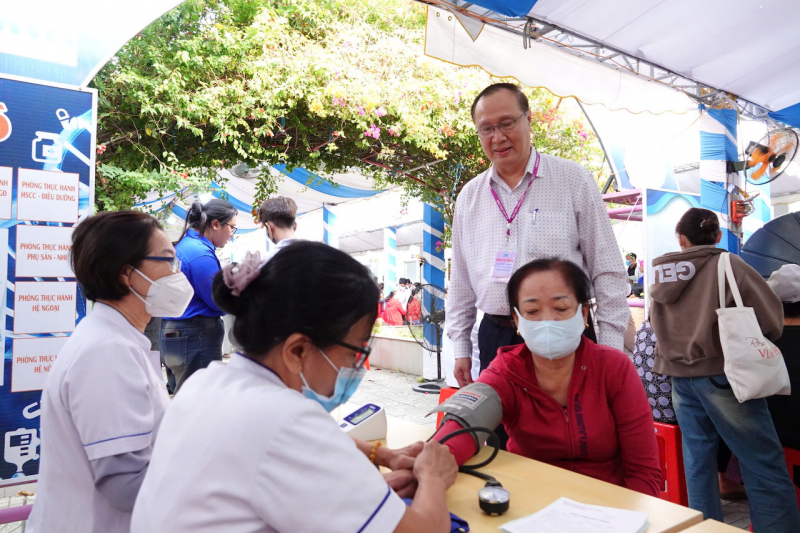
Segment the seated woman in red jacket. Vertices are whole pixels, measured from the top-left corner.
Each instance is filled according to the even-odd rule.
[[[523,266],[510,278],[507,289],[510,307],[516,311],[515,321],[525,344],[501,348],[496,358],[477,380],[436,409],[445,412],[444,423],[433,437],[438,440],[463,426],[493,426],[501,420],[508,434],[508,451],[656,497],[661,483],[661,469],[651,410],[635,366],[623,352],[593,342],[582,335],[588,319],[590,283],[583,271],[574,263],[557,259],[540,259]],[[469,433],[446,441],[460,466],[476,453],[477,440]],[[449,402],[455,402],[455,408],[448,410]]]
[[[386,305],[383,317],[384,321],[387,325],[398,326],[403,325],[403,319],[406,315],[406,312],[403,308],[400,301],[396,297],[396,291],[392,291],[386,299]]]

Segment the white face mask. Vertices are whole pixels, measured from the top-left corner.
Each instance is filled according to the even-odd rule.
[[[187,278],[181,271],[153,281],[137,269],[133,269],[140,275],[151,283],[145,299],[130,287],[131,291],[144,303],[146,311],[149,315],[157,317],[178,317],[182,316],[189,304],[194,294],[194,290]]]
[[[550,320],[544,321],[531,321],[523,318],[519,310],[515,308],[519,321],[518,325],[519,333],[525,341],[526,345],[532,353],[550,360],[563,358],[574,352],[578,347],[585,328],[582,311],[582,305],[579,304],[575,315],[567,320],[557,321]]]

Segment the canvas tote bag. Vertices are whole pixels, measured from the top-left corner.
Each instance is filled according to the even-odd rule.
[[[776,395],[789,395],[791,390],[788,372],[780,350],[763,335],[753,308],[744,306],[731,266],[729,253],[722,253],[718,263],[719,307],[717,311],[720,337],[724,358],[724,371],[735,395],[739,402]],[[725,295],[725,283],[726,277],[735,301],[735,307],[726,308]]]

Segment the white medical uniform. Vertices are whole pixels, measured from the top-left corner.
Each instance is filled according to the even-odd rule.
[[[265,532],[385,533],[395,530],[407,507],[388,486],[377,469],[318,403],[287,387],[273,371],[239,354],[232,354],[230,363],[213,362],[207,369],[196,372],[176,396],[162,424],[147,474],[136,501],[131,526],[132,533],[168,532],[173,533],[246,533]]]
[[[131,513],[112,508],[96,487],[89,461],[130,452],[136,452],[151,447],[169,402],[162,376],[158,352],[150,352],[151,342],[112,307],[97,302],[92,313],[82,320],[59,353],[44,387],[41,403],[41,458],[36,500],[26,529],[28,533],[112,533],[129,532]]]
[[[397,298],[400,302],[405,312],[407,308],[408,301],[412,291],[409,287],[397,288]]]

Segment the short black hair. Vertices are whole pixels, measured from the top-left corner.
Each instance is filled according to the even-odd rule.
[[[284,229],[289,229],[293,227],[295,223],[298,208],[296,202],[290,198],[284,197],[275,197],[264,200],[258,210],[258,222],[263,223],[270,222]]]
[[[685,236],[692,245],[715,245],[720,227],[718,216],[713,212],[707,209],[701,208],[691,208],[686,211],[677,224],[675,230],[677,234]]]
[[[86,298],[93,301],[103,300],[110,301],[119,300],[130,293],[130,288],[120,280],[124,270],[128,265],[138,269],[143,259],[149,254],[151,237],[156,230],[164,230],[157,219],[143,212],[126,210],[111,212],[105,212],[87,218],[77,225],[72,235],[72,244],[70,252],[71,266]]]
[[[194,202],[186,216],[186,220],[181,239],[184,237],[188,229],[194,229],[202,236],[215,219],[222,224],[229,222],[233,217],[237,215],[238,211],[234,206],[225,200],[215,198],[204,204],[200,202]]]
[[[474,121],[474,113],[479,100],[485,96],[489,96],[503,90],[511,91],[517,98],[521,113],[529,111],[529,104],[527,96],[524,93],[519,86],[511,83],[496,83],[483,89],[475,99],[471,107],[471,116]]]
[[[516,271],[509,280],[507,288],[507,293],[509,304],[512,309],[518,308],[519,289],[523,281],[529,276],[535,273],[554,271],[559,272],[573,291],[577,300],[581,304],[587,304],[591,298],[591,285],[588,277],[578,265],[570,261],[557,258],[543,258],[528,263]]]
[[[224,282],[222,272],[217,273],[211,287],[214,300],[221,309],[235,316],[232,335],[247,357],[260,358],[295,332],[305,334],[319,349],[324,349],[345,338],[354,324],[367,315],[373,323],[377,317],[379,290],[367,268],[345,253],[322,243],[307,241],[299,241],[282,249],[263,266],[258,276],[236,297]]]
[[[631,252],[627,254],[626,253],[626,257],[631,257],[635,260],[637,259],[637,255],[635,253]]]

